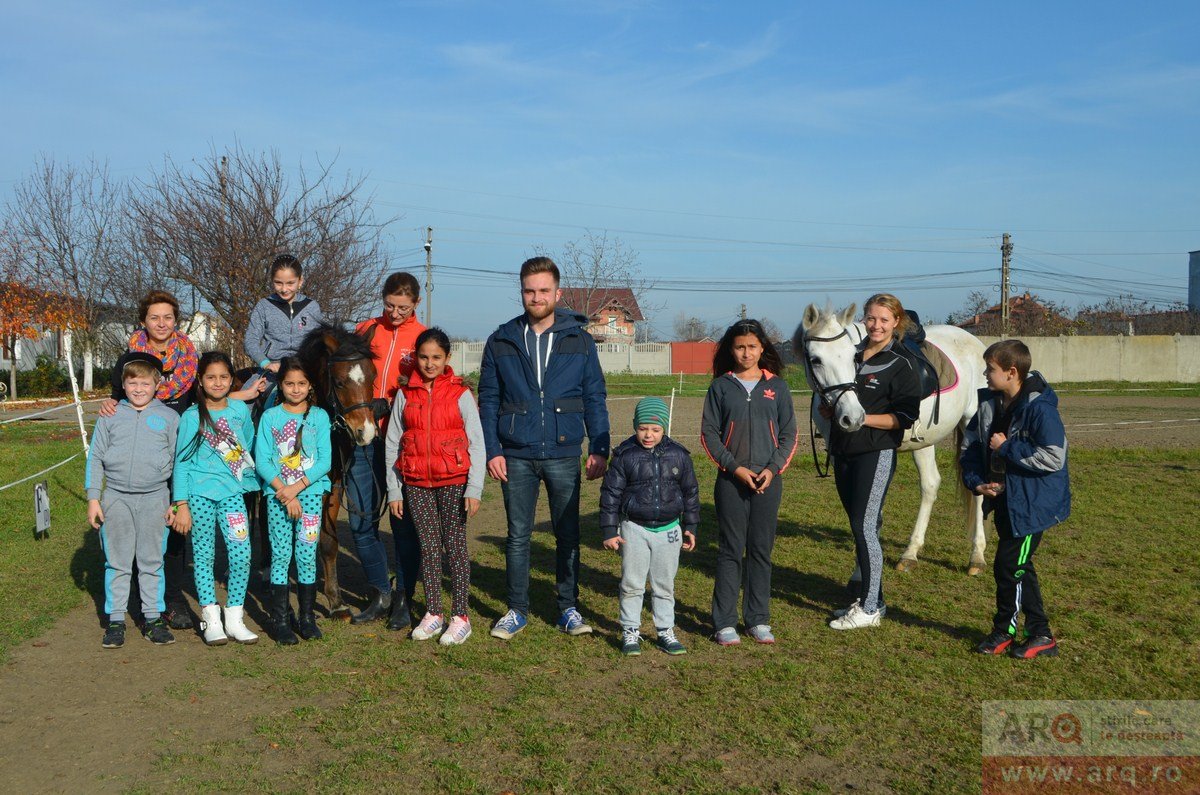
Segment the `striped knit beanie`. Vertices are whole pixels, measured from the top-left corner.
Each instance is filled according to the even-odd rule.
[[[656,397],[646,397],[639,401],[634,412],[633,426],[635,430],[641,424],[658,424],[665,430],[668,426],[670,416],[667,404],[663,399]]]

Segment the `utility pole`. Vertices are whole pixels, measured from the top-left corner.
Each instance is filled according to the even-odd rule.
[[[432,227],[426,227],[427,237],[424,246],[426,254],[426,271],[425,294],[424,300],[426,305],[425,312],[425,325],[428,327],[432,326],[431,301],[433,289],[431,252],[432,248]]]
[[[1003,233],[1001,250],[1002,255],[1001,274],[1001,299],[1000,303],[1001,311],[1001,335],[1007,337],[1009,332],[1010,320],[1010,305],[1009,301],[1010,287],[1010,264],[1012,249],[1011,237],[1009,233]]]
[[[747,308],[745,303],[742,303],[740,310],[740,320],[747,320]]]

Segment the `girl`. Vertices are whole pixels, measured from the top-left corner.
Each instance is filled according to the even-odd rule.
[[[402,271],[389,274],[381,288],[382,310],[380,315],[357,324],[356,333],[369,341],[376,371],[373,396],[380,408],[375,414],[381,421],[379,438],[364,446],[355,446],[346,474],[346,498],[351,509],[349,522],[360,561],[372,595],[367,607],[351,619],[354,624],[370,622],[386,617],[389,631],[408,630],[413,624],[409,603],[415,590],[420,564],[420,545],[410,516],[388,516],[395,552],[395,581],[389,583],[387,553],[379,533],[379,523],[374,518],[384,497],[380,484],[385,483],[396,456],[385,457],[386,421],[396,394],[413,370],[417,337],[426,329],[415,317],[420,301],[420,284],[412,274]]]
[[[271,633],[279,644],[292,645],[299,643],[290,625],[288,572],[294,549],[296,563],[299,604],[298,630],[304,640],[319,639],[323,636],[313,616],[316,594],[316,558],[322,518],[323,496],[332,488],[327,474],[331,464],[330,422],[327,413],[314,403],[311,382],[301,362],[292,356],[280,361],[278,373],[281,403],[265,412],[259,422],[254,451],[259,478],[267,493],[267,512],[271,551]]]
[[[714,377],[707,394],[703,411],[701,442],[719,469],[714,491],[719,531],[717,562],[712,608],[716,642],[725,647],[740,643],[736,629],[738,594],[743,581],[743,556],[745,561],[743,616],[748,635],[758,643],[774,643],[769,614],[771,559],[782,492],[781,474],[788,466],[797,444],[796,425],[789,385],[778,375],[782,370],[781,359],[758,320],[742,320],[726,330],[712,361]]]
[[[244,338],[244,345],[247,355],[255,362],[272,385],[276,382],[280,361],[284,356],[295,356],[303,336],[323,322],[324,318],[318,303],[300,293],[303,283],[303,267],[296,257],[285,253],[275,258],[270,267],[269,276],[274,292],[271,296],[261,299],[252,311]],[[245,386],[253,386],[257,379],[252,379]]]
[[[224,645],[228,636],[240,643],[254,643],[258,637],[244,626],[243,604],[249,576],[251,549],[243,493],[259,490],[249,450],[254,431],[246,403],[228,398],[234,372],[227,355],[213,350],[200,358],[192,406],[185,411],[180,422],[174,474],[173,493],[177,512],[175,528],[179,532],[192,534],[194,570],[204,641],[210,645]],[[223,532],[228,560],[228,576],[224,631],[214,589],[215,529],[219,522]]]
[[[416,341],[416,366],[405,386],[397,392],[386,439],[387,460],[395,463],[387,471],[389,508],[393,517],[402,518],[406,506],[416,527],[421,549],[421,575],[426,597],[426,614],[411,634],[414,640],[427,640],[442,632],[441,645],[462,644],[472,632],[468,616],[469,561],[467,555],[465,522],[479,510],[485,463],[484,439],[475,400],[470,390],[449,366],[450,342],[443,330],[432,328],[422,332]],[[447,552],[451,576],[453,616],[447,627],[443,617],[441,595],[443,548]]]
[[[900,301],[893,295],[882,293],[871,296],[863,307],[866,336],[860,344],[855,392],[866,414],[863,425],[855,431],[849,431],[832,422],[829,442],[837,489],[854,535],[857,562],[862,575],[857,598],[849,608],[837,611],[829,627],[839,630],[878,626],[884,611],[881,581],[883,558],[879,536],[884,501],[896,466],[896,453],[906,429],[910,428],[918,417],[921,398],[918,375],[910,358],[902,353],[901,342],[908,320]],[[833,416],[830,407],[823,404],[818,409],[827,418]]]

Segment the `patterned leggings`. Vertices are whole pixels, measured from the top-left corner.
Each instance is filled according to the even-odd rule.
[[[316,559],[322,519],[323,494],[306,492],[299,495],[301,518],[293,520],[289,517],[286,509],[270,494],[267,498],[268,527],[271,549],[271,562],[270,581],[272,585],[288,585],[288,571],[294,550],[298,582],[302,584],[316,584]]]
[[[441,589],[443,569],[442,557],[444,550],[448,558],[451,580],[453,615],[467,617],[470,570],[466,540],[466,515],[464,505],[464,484],[432,488],[405,486],[405,509],[411,515],[419,537],[421,550],[421,577],[423,581],[428,613],[442,616]]]
[[[249,579],[251,548],[247,515],[243,495],[238,494],[219,501],[192,494],[188,501],[193,522],[191,532],[193,551],[194,575],[199,605],[203,607],[217,603],[214,584],[214,567],[216,543],[216,526],[220,524],[225,543],[228,561],[227,607],[238,607],[243,605]]]

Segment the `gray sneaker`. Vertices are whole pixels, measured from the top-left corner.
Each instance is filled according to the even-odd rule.
[[[712,637],[714,641],[723,646],[728,646],[739,645],[741,641],[734,627],[727,627],[719,629]]]
[[[657,630],[656,646],[662,651],[673,656],[686,654],[688,649],[679,641],[675,634],[674,627],[670,628]]]
[[[623,628],[622,637],[621,653],[626,656],[636,656],[641,653],[640,644],[641,639],[639,630],[635,628]]]
[[[775,638],[769,625],[761,624],[750,627],[746,633],[756,642],[762,644],[775,644]]]

